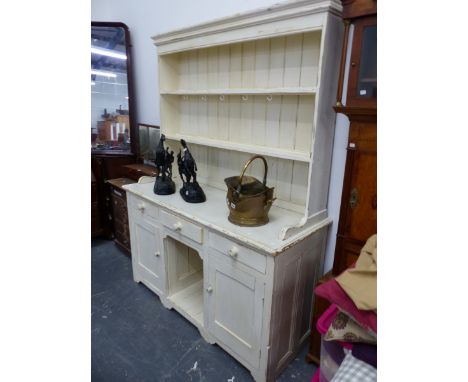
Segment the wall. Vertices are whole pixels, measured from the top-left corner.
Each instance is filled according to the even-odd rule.
[[[159,87],[156,49],[152,42],[151,37],[158,34],[246,11],[269,6],[280,2],[271,0],[175,0],[170,1],[156,0],[92,0],[92,21],[117,21],[124,22],[129,28],[132,45],[132,56],[134,68],[134,82],[136,101],[136,118],[137,122],[160,125],[159,103]],[[337,119],[332,167],[332,174],[329,192],[329,214],[333,220],[333,224],[330,230],[324,267],[326,272],[332,268],[335,245],[336,230],[338,222],[345,160],[345,151],[348,133],[348,123],[346,117],[340,115]]]

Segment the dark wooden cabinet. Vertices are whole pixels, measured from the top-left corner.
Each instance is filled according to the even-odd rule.
[[[335,110],[339,113],[345,114],[350,122],[345,171],[333,269],[336,276],[357,260],[361,249],[369,237],[377,232],[377,2],[373,0],[343,0],[343,16],[347,32],[353,24],[352,47],[349,63],[349,76],[346,103],[342,104],[344,86],[340,83]],[[345,60],[342,60],[340,80],[344,78]],[[344,40],[343,55],[347,50],[348,39]]]
[[[109,192],[109,188],[105,181],[112,179],[122,177],[126,174],[122,166],[135,163],[135,156],[132,154],[100,154],[96,153],[91,155],[91,166],[95,179],[95,188],[96,200],[94,210],[95,212],[97,208],[101,229],[94,231],[92,229],[92,237],[101,236],[108,239],[112,239],[113,235],[112,213],[111,196]]]
[[[376,109],[370,110],[356,109],[354,110],[343,110],[348,116],[350,120],[350,130],[340,212],[333,269],[334,274],[339,274],[357,260],[361,249],[369,237],[377,232],[377,140]]]
[[[148,176],[155,177],[157,174],[157,169],[158,168],[147,165],[139,164],[133,164],[129,165],[125,165],[123,169],[125,174],[125,177],[137,181],[142,176]]]
[[[157,171],[155,167],[141,164],[132,164],[122,166],[121,171],[124,177],[108,180],[107,183],[109,190],[111,210],[112,215],[111,216],[114,240],[116,244],[124,250],[126,254],[131,255],[130,236],[128,218],[128,214],[126,192],[123,186],[129,184],[137,182],[141,176],[151,176],[153,177],[157,175]]]
[[[91,236],[94,237],[100,236],[103,232],[103,225],[102,227],[98,199],[98,195],[96,179],[92,171],[91,174]]]
[[[343,19],[345,26],[345,33],[341,60],[337,99],[334,107],[335,111],[346,115],[350,123],[345,170],[333,268],[331,272],[323,277],[319,283],[338,275],[356,261],[367,239],[377,232],[377,0],[342,0],[343,8]],[[320,357],[320,335],[316,329],[316,321],[330,304],[321,298],[315,298],[309,350],[305,361],[319,363]],[[343,102],[344,77],[346,69],[349,69],[346,102]],[[348,43],[352,43],[351,55],[347,61]],[[347,62],[349,62],[349,68],[345,68]]]
[[[134,180],[126,178],[120,178],[116,179],[110,180],[108,182],[110,190],[112,210],[114,242],[124,250],[126,254],[130,255],[131,251],[130,244],[130,238],[126,197],[126,191],[121,187],[124,185],[134,183]]]

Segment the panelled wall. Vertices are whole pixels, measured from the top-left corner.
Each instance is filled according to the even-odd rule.
[[[165,66],[163,70],[170,70],[177,71],[177,76],[170,75],[160,78],[161,88],[161,93],[204,89],[209,90],[254,88],[259,89],[263,88],[268,89],[286,87],[312,88],[317,84],[318,62],[321,33],[318,31],[253,41],[183,52],[172,55],[170,67]]]

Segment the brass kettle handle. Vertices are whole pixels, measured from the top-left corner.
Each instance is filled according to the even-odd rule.
[[[239,177],[238,185],[236,189],[236,193],[240,194],[240,191],[244,174],[249,165],[256,159],[258,158],[263,160],[264,166],[264,170],[263,185],[266,186],[266,182],[268,170],[268,167],[266,159],[263,156],[259,155],[255,155],[247,161]]]

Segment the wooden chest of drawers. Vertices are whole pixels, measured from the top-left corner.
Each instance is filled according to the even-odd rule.
[[[148,166],[150,165],[136,164],[132,164],[128,165],[122,166],[125,173],[125,177],[137,181],[142,176],[150,176],[154,177],[157,175],[157,171],[156,167]]]
[[[130,237],[128,219],[128,213],[126,191],[121,187],[128,184],[136,183],[141,176],[156,176],[156,168],[154,167],[142,164],[129,164],[121,167],[121,170],[124,175],[120,178],[112,179],[106,182],[109,186],[110,201],[112,214],[113,228],[113,235],[115,243],[117,244],[129,255],[131,254]],[[147,209],[152,209],[149,205]]]
[[[119,245],[129,256],[131,252],[130,245],[130,239],[128,219],[128,214],[126,198],[126,193],[122,186],[126,184],[136,183],[132,180],[127,178],[117,178],[109,181],[111,200],[115,243]]]

